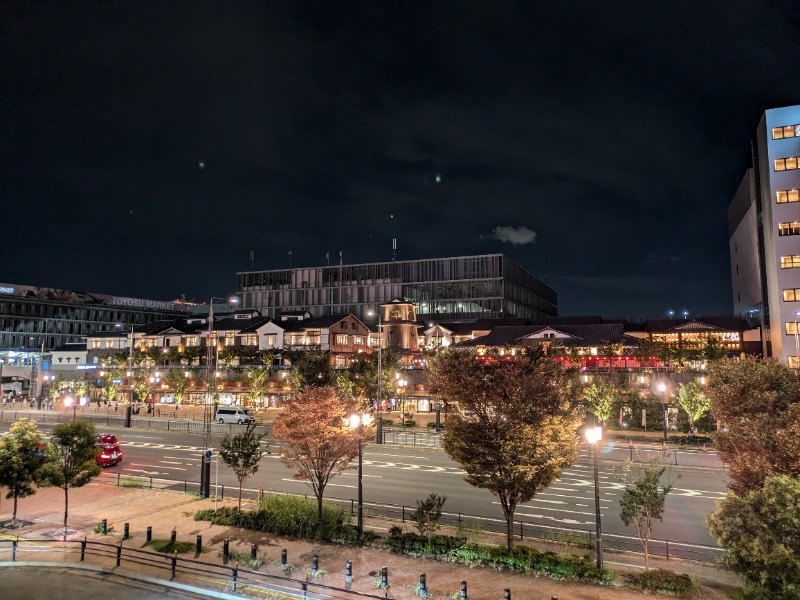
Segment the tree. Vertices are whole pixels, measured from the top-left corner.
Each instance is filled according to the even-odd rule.
[[[699,352],[699,355],[702,360],[709,362],[720,360],[729,356],[729,350],[721,344],[716,337],[709,335],[705,340],[705,341]]]
[[[378,353],[372,353],[355,360],[345,369],[338,371],[336,381],[337,392],[340,396],[352,398],[361,408],[371,410],[377,397],[378,385]],[[395,373],[401,366],[394,353],[384,351],[381,358],[381,398],[385,400],[393,396],[395,389]]]
[[[188,346],[184,348],[182,354],[182,361],[186,362],[187,365],[190,366],[194,365],[195,361],[203,354],[203,350],[198,346]]]
[[[728,360],[717,361],[711,365],[707,393],[711,401],[712,416],[722,422],[724,428],[716,434],[716,444],[721,459],[728,464],[731,478],[729,488],[740,497],[763,486],[766,477],[771,474],[781,474],[796,477],[800,476],[800,379],[795,371],[775,361],[748,358],[740,361]]]
[[[439,528],[439,521],[441,517],[443,506],[446,500],[446,496],[440,496],[435,493],[431,493],[426,500],[417,500],[417,509],[409,516],[414,523],[420,536],[426,536],[430,546],[432,536]]]
[[[707,520],[711,533],[717,537],[719,545],[726,550],[725,561],[729,568],[740,575],[750,584],[767,590],[773,598],[795,599],[800,597],[800,478],[778,475],[766,477],[763,488],[751,491],[742,498],[730,493],[719,504],[716,510]]]
[[[145,402],[150,390],[149,375],[146,370],[138,370],[133,377],[133,387],[139,402]]]
[[[704,394],[703,389],[697,382],[692,382],[679,385],[677,403],[687,414],[689,421],[690,429],[696,433],[695,422],[707,414],[710,409],[711,403],[709,398]]]
[[[631,481],[627,481],[632,468],[632,462],[628,461],[625,470],[626,483],[620,501],[620,517],[626,526],[634,525],[643,548],[645,556],[645,568],[649,570],[649,545],[655,520],[662,521],[666,497],[673,487],[674,482],[669,478],[666,484],[661,484],[661,478],[667,470],[666,466],[659,464],[657,457],[649,461],[644,462],[640,468],[639,476]]]
[[[187,388],[188,390],[188,378],[184,373],[182,369],[177,369],[173,368],[168,371],[164,379],[172,390],[175,401],[179,404],[182,404]]]
[[[471,485],[488,490],[499,499],[507,524],[507,544],[510,551],[513,545],[513,519],[517,503],[527,502],[559,477],[562,469],[576,463],[580,442],[576,431],[582,420],[582,413],[574,391],[571,375],[557,360],[545,357],[540,347],[530,347],[502,356],[494,354],[478,358],[456,349],[441,353],[431,360],[429,378],[431,394],[439,396],[458,409],[458,414],[450,417],[441,439],[442,446],[450,458],[459,463],[466,472],[465,481]]]
[[[258,368],[248,371],[247,376],[247,382],[248,390],[244,395],[246,400],[257,406],[263,399],[266,394],[268,388],[270,372],[268,368],[266,369]]]
[[[108,371],[106,371],[101,378],[101,389],[106,400],[111,401],[115,400],[118,385],[115,380],[120,377],[119,373]]]
[[[613,415],[614,407],[617,402],[617,392],[613,383],[606,379],[602,379],[599,383],[595,383],[584,389],[582,395],[587,407],[589,411],[593,413],[605,428],[606,423]]]
[[[163,362],[165,358],[165,354],[162,348],[153,346],[148,348],[145,353],[146,358],[155,366],[159,364],[159,362]]]
[[[256,423],[250,423],[244,432],[233,436],[226,435],[220,443],[219,453],[224,463],[233,470],[239,482],[239,488],[238,509],[241,510],[242,491],[245,481],[258,471],[260,461],[264,454],[264,449],[260,443],[267,433],[255,434]]]
[[[50,441],[46,446],[46,459],[40,470],[40,477],[43,484],[63,489],[65,498],[64,523],[64,536],[66,537],[68,523],[69,489],[82,487],[99,474],[101,470],[96,463],[97,450],[96,445],[97,434],[94,426],[82,421],[74,421],[67,423],[54,425]]]
[[[298,393],[308,387],[320,387],[327,386],[331,383],[330,352],[316,348],[285,351],[284,356],[292,363],[292,370],[288,376],[295,392]]]
[[[12,523],[16,522],[18,499],[27,497],[35,494],[39,471],[44,462],[43,441],[43,436],[37,429],[35,421],[27,419],[21,419],[11,425],[8,435],[0,438],[0,487],[7,487],[6,499],[13,499],[13,508]]]
[[[332,387],[310,387],[289,401],[273,425],[273,437],[285,445],[281,455],[282,462],[288,467],[296,470],[294,478],[309,483],[317,499],[318,507],[318,518],[322,520],[322,506],[324,490],[331,479],[352,468],[349,463],[358,455],[358,431],[350,428],[349,417],[353,408],[350,400],[338,397]],[[369,427],[360,430],[363,440],[369,439]]]

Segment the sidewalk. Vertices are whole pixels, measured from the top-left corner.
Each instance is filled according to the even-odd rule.
[[[547,599],[557,595],[562,600],[641,600],[645,595],[626,588],[573,583],[396,555],[370,547],[361,548],[278,538],[270,534],[219,526],[192,520],[195,510],[214,507],[214,499],[200,500],[193,496],[161,490],[143,490],[93,482],[87,486],[70,491],[69,539],[89,539],[136,548],[144,546],[146,527],[152,527],[153,539],[168,539],[173,528],[177,530],[177,540],[194,543],[198,534],[202,535],[204,552],[197,560],[220,564],[223,539],[230,539],[230,552],[249,556],[252,544],[258,544],[258,557],[267,559],[259,571],[270,574],[281,574],[278,566],[282,549],[288,549],[288,562],[296,566],[295,577],[302,579],[313,555],[319,556],[319,567],[327,572],[318,582],[343,588],[345,562],[351,559],[353,566],[353,590],[377,595],[373,573],[388,565],[391,590],[389,598],[414,599],[413,587],[419,582],[419,573],[426,573],[429,590],[437,600],[451,597],[457,591],[462,580],[468,581],[469,597],[478,600],[501,599],[505,588],[511,588],[513,600]],[[62,527],[64,507],[63,490],[50,488],[38,491],[34,496],[20,500],[18,518],[32,522],[28,526],[15,530],[0,529],[0,536],[34,538],[52,535]],[[715,600],[727,599],[726,589],[739,584],[737,578],[729,573],[710,566],[675,560],[651,560],[651,568],[665,568],[697,576],[705,587],[701,597]],[[606,566],[618,572],[627,572],[639,570],[643,561],[639,556],[605,553]],[[151,569],[145,566],[123,563],[119,569],[168,580],[168,572]],[[389,520],[366,518],[364,527],[381,534],[396,523]],[[109,535],[94,534],[91,530],[103,519],[107,519]],[[11,502],[5,500],[0,507],[0,520],[10,519]],[[129,523],[131,539],[122,542],[123,523]],[[218,506],[236,505],[234,500],[219,501]],[[569,551],[563,546],[556,546],[555,551]],[[64,560],[63,557],[52,557],[47,560]],[[194,551],[185,556],[193,559]]]

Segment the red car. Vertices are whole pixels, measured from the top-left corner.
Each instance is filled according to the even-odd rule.
[[[108,434],[100,434],[97,439],[97,444],[99,452],[96,459],[97,464],[102,467],[113,466],[121,462],[124,454],[120,446],[119,441],[114,435]]]

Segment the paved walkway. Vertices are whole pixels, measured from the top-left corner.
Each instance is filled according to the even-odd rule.
[[[419,573],[426,573],[429,588],[437,600],[452,597],[462,580],[468,581],[470,599],[502,599],[504,588],[511,588],[514,599],[532,600],[557,596],[562,600],[634,600],[645,596],[626,588],[577,584],[401,556],[370,548],[360,548],[298,540],[286,540],[267,534],[193,521],[195,510],[214,507],[213,499],[203,500],[176,492],[118,487],[105,483],[93,483],[70,492],[69,539],[99,540],[133,549],[144,547],[146,527],[152,527],[153,539],[167,539],[174,527],[178,540],[194,543],[198,534],[202,535],[203,553],[196,559],[220,565],[223,539],[230,539],[230,552],[250,556],[251,544],[256,544],[258,556],[266,562],[259,570],[264,573],[278,575],[281,550],[288,550],[288,560],[301,575],[310,567],[312,554],[319,556],[319,567],[327,572],[324,577],[314,580],[332,586],[343,586],[345,561],[353,562],[353,590],[376,595],[375,574],[383,565],[389,568],[392,598],[414,598],[413,587],[419,582]],[[18,517],[31,523],[19,530],[0,529],[0,538],[14,536],[34,538],[57,535],[63,521],[63,490],[43,489],[34,496],[20,500]],[[695,575],[706,586],[702,598],[723,599],[727,597],[725,590],[739,583],[733,575],[714,567],[675,560],[651,560],[651,567],[662,567]],[[59,578],[61,595],[44,593],[29,597],[70,600],[77,598],[126,597],[111,595],[87,595],[79,576]],[[624,574],[642,569],[639,556],[606,553],[606,566]],[[108,571],[131,572],[144,577],[168,579],[170,572],[126,562],[116,569],[111,561]],[[17,585],[15,573],[20,573],[21,588],[30,572],[1,570],[1,584]],[[394,522],[367,518],[364,527],[383,534]],[[17,560],[55,560],[61,562],[78,560],[71,556],[17,555]],[[101,519],[107,519],[110,534],[105,536],[92,532]],[[0,507],[0,520],[10,519],[11,502],[4,501]],[[124,523],[129,523],[131,539],[122,541]],[[5,551],[0,561],[11,560]],[[185,558],[195,558],[193,549]],[[232,505],[227,499],[218,505]],[[185,583],[198,584],[178,576]],[[569,551],[563,547],[556,547],[556,551]],[[148,597],[143,591],[138,597]]]

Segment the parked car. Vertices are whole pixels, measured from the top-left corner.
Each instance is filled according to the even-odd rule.
[[[96,460],[97,464],[102,467],[106,467],[113,466],[122,462],[124,453],[120,446],[119,440],[113,434],[99,434],[97,440],[98,454]]]

